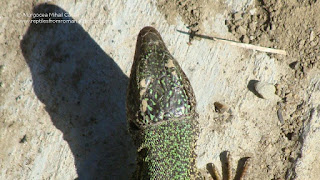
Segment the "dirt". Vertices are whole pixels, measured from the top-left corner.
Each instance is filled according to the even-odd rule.
[[[319,3],[315,1],[292,1],[281,2],[277,1],[257,1],[256,6],[247,8],[248,10],[241,12],[231,13],[229,17],[230,19],[225,23],[229,26],[229,31],[233,33],[237,39],[243,42],[253,44],[281,49],[285,49],[289,55],[286,59],[291,58],[288,62],[292,68],[296,71],[296,78],[302,78],[307,75],[308,71],[315,67],[318,68],[320,67],[318,62],[319,58],[318,54],[319,50],[319,28],[320,18],[319,9],[314,7]],[[280,56],[278,59],[282,60]]]
[[[201,33],[201,30],[203,30],[203,22],[204,20],[209,18],[211,13],[207,13],[210,11],[211,12],[217,13],[222,12],[222,9],[226,7],[226,5],[220,1],[216,2],[204,1],[202,0],[198,1],[190,0],[182,1],[176,0],[172,1],[168,0],[158,0],[157,2],[157,6],[160,12],[161,12],[165,15],[165,19],[169,22],[167,23],[173,24],[176,22],[177,18],[182,18],[182,20],[185,24],[188,29],[192,32],[196,32]]]
[[[175,19],[177,18],[177,14],[181,16],[183,21],[186,23],[188,28],[193,31],[198,31],[201,25],[202,14],[201,11],[202,2],[200,1],[194,1],[190,0],[186,1],[182,1],[176,0],[172,1],[164,0],[159,0],[157,4],[157,6],[165,15],[166,20],[171,23],[175,23]]]
[[[301,156],[301,138],[303,131],[303,125],[308,121],[309,117],[314,111],[313,107],[308,103],[308,99],[303,98],[310,92],[305,92],[309,85],[307,77],[309,72],[318,73],[320,68],[319,59],[320,12],[319,8],[315,8],[320,4],[316,1],[297,1],[292,0],[284,2],[274,1],[256,1],[256,5],[248,8],[244,11],[237,12],[229,14],[229,20],[226,21],[230,32],[240,41],[252,44],[286,50],[288,54],[286,57],[274,55],[269,55],[283,62],[292,68],[295,73],[287,76],[277,85],[278,91],[278,95],[283,99],[278,104],[284,116],[284,123],[281,128],[281,135],[287,138],[289,142],[285,147],[281,148],[282,152],[281,159],[284,165],[281,173],[276,173],[274,177],[278,178],[295,179],[295,164]]]

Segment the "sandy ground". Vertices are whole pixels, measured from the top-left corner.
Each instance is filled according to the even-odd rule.
[[[189,78],[196,94],[201,132],[197,145],[197,166],[205,176],[209,175],[206,169],[207,163],[214,163],[221,173],[221,161],[226,150],[231,152],[234,173],[244,157],[251,157],[251,162],[246,179],[316,179],[320,177],[320,79],[319,46],[320,24],[319,2],[291,0],[285,2],[279,1],[247,0],[183,1],[137,1],[131,0],[123,1],[79,0],[71,1],[61,0],[51,1],[49,5],[42,1],[12,1],[0,3],[0,148],[0,179],[95,179],[128,179],[135,168],[136,151],[127,129],[125,110],[125,96],[137,35],[144,26],[152,26],[159,30],[169,50],[178,61]],[[227,43],[194,38],[188,46],[189,36],[176,30],[193,32],[268,47],[286,50],[288,55],[275,55],[233,46]],[[274,97],[269,99],[259,98],[253,88],[256,81],[271,83],[277,88]],[[52,19],[66,21],[57,23],[30,23],[31,15],[51,13]],[[229,110],[222,114],[215,111],[214,101],[228,104]],[[35,16],[33,20],[42,19]]]

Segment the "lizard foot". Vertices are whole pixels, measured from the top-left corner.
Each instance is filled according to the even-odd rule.
[[[222,152],[220,156],[222,164],[222,170],[223,180],[232,180],[232,172],[231,157],[230,152],[226,151],[224,152]],[[249,166],[250,162],[250,157],[244,157],[239,160],[236,174],[234,178],[234,180],[243,180],[244,176],[245,176]],[[222,180],[221,176],[216,167],[213,163],[208,163],[207,165],[207,169],[214,180]]]

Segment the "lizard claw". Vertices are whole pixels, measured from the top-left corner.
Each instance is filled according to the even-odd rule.
[[[232,172],[231,157],[230,152],[226,151],[224,152],[222,152],[220,156],[221,158],[222,166],[222,170],[223,180],[232,180]],[[250,157],[244,157],[239,160],[236,174],[234,178],[234,180],[243,180],[248,170],[248,168],[250,164]],[[214,180],[222,180],[222,178],[216,166],[212,163],[208,163],[207,165],[207,169]]]

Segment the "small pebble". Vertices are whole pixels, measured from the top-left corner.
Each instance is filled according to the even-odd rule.
[[[244,43],[249,43],[249,38],[245,35],[244,34],[241,38],[241,41]]]
[[[27,136],[25,135],[24,134],[23,138],[20,139],[19,143],[23,143],[27,142]]]
[[[104,11],[108,12],[108,6],[106,5],[104,5],[103,8]]]
[[[277,111],[277,115],[279,120],[281,124],[284,124],[284,120],[282,114],[281,108],[280,107]]]
[[[317,42],[315,41],[313,41],[309,44],[313,47],[317,45]]]
[[[310,41],[313,41],[315,37],[314,31],[311,31],[310,36]]]
[[[300,65],[301,64],[297,61],[293,62],[289,64],[290,68],[295,69],[293,70],[298,70]]]
[[[0,65],[0,75],[3,73],[5,68],[4,69],[4,65]]]
[[[255,89],[256,91],[262,98],[266,99],[270,99],[274,97],[275,95],[275,90],[276,90],[274,85],[269,83],[262,82],[258,82],[255,85]]]
[[[248,12],[252,15],[254,15],[256,13],[257,9],[255,7],[254,9],[252,9]]]
[[[249,30],[251,31],[255,31],[257,26],[257,24],[253,22],[249,24]]]
[[[215,111],[219,113],[223,113],[229,110],[229,109],[228,105],[224,104],[225,103],[216,102],[214,103],[215,109]]]
[[[234,21],[240,20],[242,17],[242,13],[240,12],[238,12],[233,15],[234,19]]]
[[[276,95],[280,96],[279,95],[281,94],[281,88],[279,84],[275,84],[276,92],[275,91]]]
[[[236,32],[242,35],[245,35],[246,33],[246,29],[241,26],[238,26],[236,30]]]

